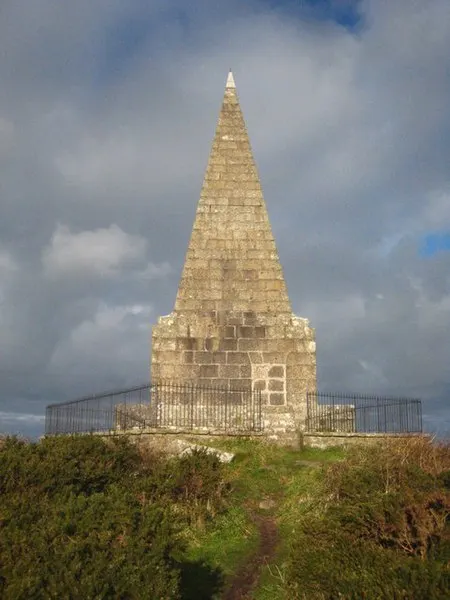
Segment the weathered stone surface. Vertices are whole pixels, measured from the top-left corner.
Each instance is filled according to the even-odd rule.
[[[300,446],[310,447],[322,449],[339,446],[345,447],[363,445],[367,447],[368,444],[385,444],[390,442],[397,443],[400,441],[418,437],[427,437],[427,434],[413,434],[415,433],[403,434],[371,433],[334,433],[330,432],[322,433],[318,432],[316,433],[303,433],[300,442]]]
[[[216,455],[220,462],[225,463],[230,463],[233,459],[235,455],[234,453],[227,452],[214,448],[191,443],[178,439],[177,442],[178,445],[181,450],[178,455],[181,456],[191,454],[196,450],[199,451],[203,451],[209,454]]]
[[[269,377],[284,377],[285,373],[285,371],[284,366],[283,366],[277,365],[279,366],[272,366],[268,373]]]
[[[272,391],[284,391],[284,388],[285,382],[282,380],[269,379],[269,390]]]
[[[270,498],[266,498],[259,502],[259,508],[263,510],[270,510],[276,507],[276,503],[274,500]]]
[[[234,388],[238,386],[261,391],[264,407],[263,416],[267,433],[276,439],[284,432],[293,432],[304,427],[306,416],[306,393],[316,389],[315,335],[307,320],[292,314],[286,286],[237,94],[235,85],[226,89],[206,172],[173,313],[160,318],[152,333],[152,380],[171,380],[181,382],[214,383]]]

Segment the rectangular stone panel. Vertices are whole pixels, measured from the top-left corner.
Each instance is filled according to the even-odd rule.
[[[242,368],[238,365],[219,365],[219,377],[224,378],[239,378],[240,376],[240,368]]]
[[[240,365],[240,377],[243,378],[247,378],[251,377],[252,369],[252,368],[251,364],[246,364],[244,365]]]
[[[257,317],[254,311],[247,311],[246,313],[245,311],[243,315],[244,319],[244,324],[247,325],[253,326],[257,325]],[[257,273],[256,271],[252,271],[252,273],[255,273],[257,278]]]
[[[284,381],[280,379],[271,379],[269,382],[269,390],[272,391],[284,391]]]
[[[282,393],[271,393],[270,396],[270,405],[281,405],[285,404],[285,395]]]
[[[285,367],[282,365],[277,365],[271,367],[268,373],[269,377],[280,377],[280,378],[284,377],[285,373]]]
[[[164,351],[160,350],[153,353],[155,361],[162,363],[176,363],[180,362],[180,354],[175,351]]]
[[[232,389],[246,390],[251,389],[252,380],[249,378],[244,379],[240,378],[236,378],[238,379],[231,379],[230,381],[230,385]]]
[[[208,364],[212,363],[213,355],[211,352],[201,351],[197,351],[194,355],[194,362],[197,364]]]
[[[241,351],[255,351],[259,349],[259,345],[258,340],[254,339],[239,339],[238,342],[238,350]]]
[[[184,352],[183,353],[183,362],[186,364],[192,364],[193,362],[194,356],[194,352],[190,351],[186,351]]]
[[[190,365],[173,364],[167,363],[161,363],[160,366],[160,378],[164,380],[169,381],[189,380],[198,378],[199,374],[199,366],[194,364]]]
[[[191,337],[187,337],[189,338],[179,338],[177,341],[178,349],[183,350],[196,350],[197,346],[196,339]]]
[[[227,363],[230,364],[242,364],[249,363],[249,358],[248,353],[244,352],[228,352],[227,355]]]
[[[263,362],[262,353],[263,352],[249,352],[249,354],[250,362],[253,364],[259,364]]]
[[[202,364],[204,365],[200,365],[200,377],[204,378],[205,377],[211,377],[213,378],[218,377],[219,373],[219,365],[211,365],[213,364],[208,365]]]
[[[220,352],[213,352],[213,356],[212,361],[213,364],[226,364],[226,352],[222,352],[218,351]]]
[[[287,370],[287,377],[290,379],[298,379],[305,380],[311,375],[312,371],[312,367],[311,362],[309,365],[300,363],[298,364],[288,365]]]
[[[227,324],[230,325],[241,325],[243,322],[243,314],[241,313],[230,313],[227,318]]]
[[[285,362],[285,358],[286,354],[285,353],[277,352],[263,352],[263,358],[264,362],[269,363],[281,364]]]
[[[219,345],[219,349],[223,351],[236,351],[238,348],[238,340],[236,339],[224,339],[222,340],[221,340]]]
[[[255,328],[250,326],[238,326],[237,329],[237,337],[240,338],[253,338],[255,334]]]

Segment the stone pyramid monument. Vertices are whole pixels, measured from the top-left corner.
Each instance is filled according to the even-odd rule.
[[[265,428],[269,435],[279,437],[303,428],[306,416],[306,392],[316,390],[316,362],[314,332],[307,320],[293,314],[243,116],[240,107],[233,75],[230,71],[201,193],[173,313],[159,319],[157,325],[153,327],[151,377],[153,382],[163,381],[211,384],[232,388],[261,390]]]

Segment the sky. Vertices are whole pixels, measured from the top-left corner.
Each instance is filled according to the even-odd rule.
[[[316,327],[319,390],[345,391],[421,397],[426,428],[441,435],[450,434],[450,3],[446,0],[247,0],[144,0],[108,0],[65,2],[58,0],[0,0],[0,431],[35,436],[43,433],[45,405],[91,393],[148,382],[151,326],[173,306],[229,68],[233,71],[294,311]]]

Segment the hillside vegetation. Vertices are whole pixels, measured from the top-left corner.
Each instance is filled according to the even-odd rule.
[[[202,451],[168,460],[121,437],[104,440],[96,436],[48,438],[35,444],[7,437],[0,447],[0,597],[7,599],[73,598],[96,599],[106,598],[171,600],[252,598],[256,600],[335,599],[435,600],[450,598],[450,448],[419,437],[403,443],[351,450],[288,450],[246,440],[222,442],[220,447],[237,453],[232,463],[224,466],[215,456]]]

